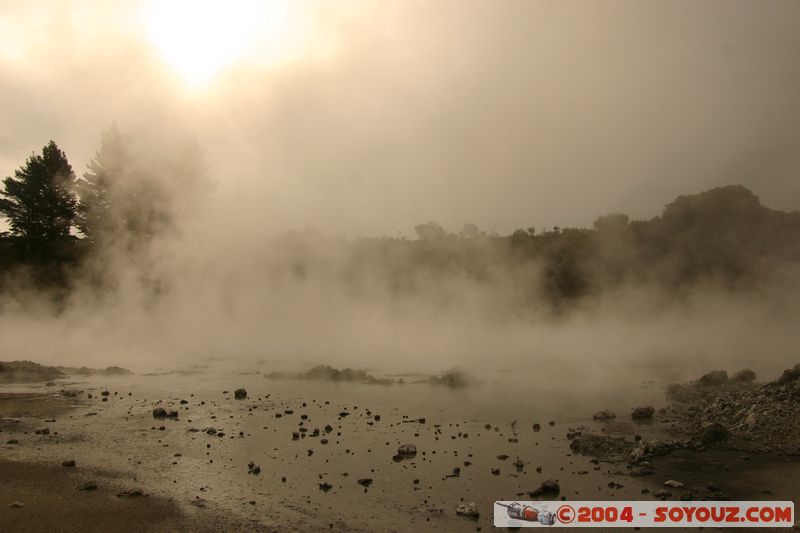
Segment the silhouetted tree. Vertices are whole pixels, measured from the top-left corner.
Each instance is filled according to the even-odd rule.
[[[43,149],[41,155],[32,154],[21,168],[16,171],[14,177],[8,177],[3,180],[4,190],[0,192],[0,213],[8,219],[12,236],[17,237],[27,250],[46,247],[57,241],[64,240],[70,237],[70,231],[76,222],[78,211],[78,200],[75,192],[76,180],[74,172],[64,152],[51,140]]]
[[[431,221],[426,223],[415,226],[415,230],[420,240],[438,240],[447,237],[447,233],[440,224]]]

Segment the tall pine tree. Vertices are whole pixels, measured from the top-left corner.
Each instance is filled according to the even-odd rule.
[[[77,226],[90,241],[97,242],[104,237],[116,233],[122,221],[118,211],[119,200],[115,201],[114,189],[123,179],[124,174],[129,173],[132,162],[127,141],[121,133],[115,123],[110,128],[102,133],[101,146],[78,184],[78,192],[80,196],[79,215]]]
[[[78,213],[78,202],[76,194],[76,178],[64,152],[51,140],[43,149],[41,155],[32,154],[21,168],[16,171],[14,177],[8,177],[3,180],[4,190],[0,191],[0,212],[8,221],[12,236],[17,237],[29,249],[39,246],[47,246],[55,242],[69,238],[71,228],[75,225]]]

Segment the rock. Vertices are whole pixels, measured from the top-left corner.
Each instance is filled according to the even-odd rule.
[[[671,497],[672,493],[669,491],[665,489],[660,489],[654,493],[654,496],[661,499],[665,499]]]
[[[477,519],[479,516],[479,512],[477,506],[473,501],[469,503],[463,503],[458,505],[456,509],[456,514],[460,516]]]
[[[65,467],[74,467],[76,466],[76,462],[73,460],[69,460],[62,462],[62,466]]]
[[[97,485],[93,482],[87,482],[78,486],[77,489],[80,491],[92,491],[97,490]]]
[[[639,420],[652,419],[655,411],[654,407],[650,406],[641,406],[634,409],[631,414],[631,418],[635,420]]]
[[[152,414],[153,418],[158,419],[162,418],[166,418],[167,414],[167,411],[163,408],[158,407],[160,408],[154,408]]]
[[[417,451],[415,444],[403,444],[398,449],[397,454],[401,456],[411,456],[416,455]]]
[[[35,430],[35,434],[45,435],[49,435],[50,433],[50,431],[48,427],[44,427],[46,428],[43,428]]]
[[[331,489],[333,488],[332,485],[326,482],[324,482],[319,484],[319,489],[323,491],[323,492],[327,492]]]
[[[22,502],[18,501],[15,501],[10,504],[9,505],[10,508],[21,508],[25,506],[26,505]]]
[[[705,386],[716,386],[724,384],[728,381],[728,375],[726,371],[722,370],[715,370],[703,375],[699,378],[698,383]]]
[[[261,470],[260,466],[251,461],[251,462],[248,463],[248,473],[251,474],[256,475],[260,474]]]
[[[754,382],[757,376],[756,376],[755,372],[749,369],[743,369],[736,373],[732,378],[734,381],[748,383]]]
[[[240,388],[235,390],[234,394],[234,398],[238,400],[242,400],[247,398],[248,396],[246,389],[242,388]]]
[[[357,483],[365,487],[368,487],[373,483],[373,479],[369,478],[363,478],[357,480]]]
[[[593,414],[593,419],[598,420],[607,420],[616,418],[616,414],[609,410],[602,410],[597,412]]]
[[[556,480],[552,479],[548,479],[542,483],[539,487],[528,493],[530,497],[534,497],[547,494],[558,494],[560,491],[560,485]]]
[[[698,436],[698,441],[704,445],[716,443],[728,438],[730,434],[729,430],[723,425],[717,422],[708,424],[702,428]]]
[[[142,497],[146,494],[140,489],[129,489],[124,491],[117,494],[118,499],[119,498]]]
[[[202,498],[196,497],[195,499],[190,502],[190,504],[196,507],[201,508],[206,508],[207,506],[207,502],[206,500]]]
[[[533,426],[533,431],[535,432],[539,432],[541,428],[540,424],[538,423],[534,423]]]
[[[794,381],[800,379],[800,364],[796,364],[793,368],[785,370],[781,376],[778,380],[778,383],[786,384]]]
[[[501,454],[497,456],[497,459],[503,461],[507,460],[509,457],[509,456],[505,454]]]
[[[16,439],[10,439],[6,441],[6,444],[12,445],[17,444],[19,444],[19,441]]]
[[[682,482],[675,480],[668,480],[664,482],[664,486],[667,487],[676,489],[678,488],[682,488],[685,486]]]

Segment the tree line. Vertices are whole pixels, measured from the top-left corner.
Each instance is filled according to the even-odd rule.
[[[115,124],[101,135],[101,145],[82,176],[78,178],[64,151],[52,140],[38,153],[32,153],[14,175],[2,180],[3,187],[0,191],[0,217],[5,219],[9,230],[0,235],[0,264],[6,270],[22,265],[36,269],[40,273],[52,277],[63,265],[73,265],[89,254],[103,250],[134,252],[156,236],[175,229],[181,216],[196,207],[198,199],[207,193],[209,182],[202,151],[196,143],[183,139],[158,140],[124,135]]]
[[[777,273],[800,266],[800,213],[767,209],[751,191],[736,184],[680,197],[666,205],[661,214],[646,220],[631,220],[624,214],[601,215],[591,228],[518,229],[509,235],[496,235],[468,223],[459,233],[450,233],[434,221],[416,226],[417,239],[382,237],[342,241],[311,233],[290,232],[278,238],[253,244],[253,254],[268,248],[271,259],[263,274],[277,280],[289,278],[295,281],[317,275],[335,278],[356,293],[370,291],[376,278],[397,295],[423,293],[460,279],[504,290],[523,305],[541,302],[543,297],[558,308],[613,288],[629,285],[649,285],[676,292],[708,282],[734,289],[757,286]],[[200,210],[211,189],[202,152],[195,142],[134,138],[113,126],[102,134],[101,146],[79,179],[62,150],[51,140],[39,154],[32,154],[12,177],[5,178],[0,196],[0,215],[6,219],[9,230],[0,237],[0,274],[24,267],[43,285],[68,286],[69,276],[77,267],[86,270],[86,259],[102,253],[136,257],[154,237],[178,231],[180,219]],[[345,254],[329,254],[333,247]]]

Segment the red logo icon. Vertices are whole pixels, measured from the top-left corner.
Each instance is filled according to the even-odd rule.
[[[576,514],[574,508],[568,505],[561,505],[558,509],[556,514],[558,518],[559,522],[566,524],[571,523],[575,518]]]

